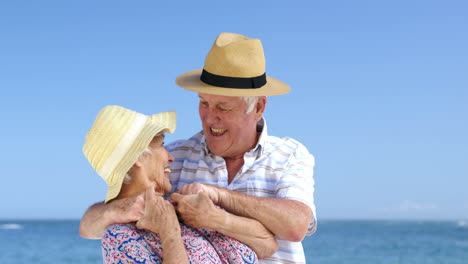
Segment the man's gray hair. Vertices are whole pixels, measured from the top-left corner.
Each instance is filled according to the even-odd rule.
[[[131,175],[127,172],[124,178],[123,183],[124,184],[130,184],[132,179]],[[145,149],[140,155],[137,160],[141,158],[146,155],[151,154],[151,149],[150,151],[149,147],[146,147]]]
[[[253,96],[251,97],[242,97],[242,99],[246,102],[247,106],[246,114],[251,113],[254,109],[258,101],[259,97],[257,96]]]

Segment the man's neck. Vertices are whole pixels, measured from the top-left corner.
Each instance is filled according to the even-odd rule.
[[[237,174],[242,167],[244,163],[244,155],[233,158],[225,158],[226,165],[228,173],[228,184],[230,184]]]
[[[224,157],[224,161],[225,160],[228,173],[228,183],[229,185],[242,167],[244,163],[244,154],[248,152],[255,148],[258,142],[261,132],[257,132],[254,144],[251,147],[241,154],[230,157]]]

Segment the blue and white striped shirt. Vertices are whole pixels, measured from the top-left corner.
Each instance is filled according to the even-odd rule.
[[[314,216],[310,221],[307,235],[313,234],[316,229],[316,212],[314,202],[314,181],[313,176],[314,158],[302,144],[291,138],[279,138],[268,135],[266,123],[263,118],[258,124],[261,134],[256,147],[244,155],[244,164],[230,184],[228,184],[228,174],[224,159],[211,153],[208,149],[202,132],[198,133],[189,139],[176,141],[166,146],[175,159],[171,166],[171,182],[173,186],[173,191],[181,189],[184,185],[192,183],[199,183],[215,185],[220,187],[258,197],[275,198],[280,198],[299,201],[309,206],[312,210]],[[304,251],[301,242],[292,242],[276,238],[280,248],[272,257],[260,261],[260,263],[305,263]]]

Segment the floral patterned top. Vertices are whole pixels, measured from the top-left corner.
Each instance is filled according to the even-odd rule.
[[[163,251],[159,236],[155,233],[149,231],[137,229],[134,224],[118,224],[109,226],[101,240],[102,246],[102,250],[104,263],[108,264],[147,263],[162,263],[163,257]],[[213,230],[195,229],[189,227],[181,223],[181,233],[184,244],[190,263],[257,263],[258,259],[256,253],[250,248],[244,244],[232,238]]]

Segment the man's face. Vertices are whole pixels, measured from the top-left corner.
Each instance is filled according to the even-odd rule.
[[[257,141],[256,123],[260,120],[263,113],[266,102],[265,97],[259,98],[259,102],[252,112],[247,114],[247,103],[240,97],[233,97],[203,94],[199,94],[200,101],[199,104],[199,112],[202,123],[204,136],[205,135],[209,150],[214,154],[226,158],[233,158],[237,156],[242,155],[254,147]]]

